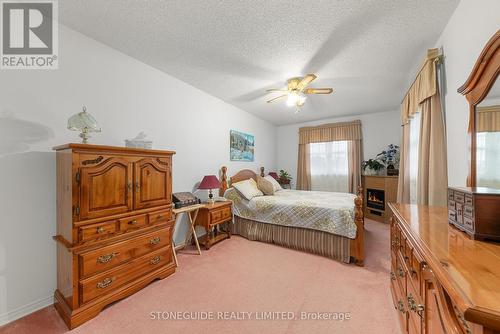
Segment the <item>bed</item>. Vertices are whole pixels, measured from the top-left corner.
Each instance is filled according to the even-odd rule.
[[[228,179],[226,167],[221,167],[221,187],[218,192],[233,202],[233,211],[234,219],[233,232],[248,239],[275,244],[294,249],[324,256],[346,263],[354,263],[360,266],[364,265],[364,226],[362,189],[358,188],[358,194],[319,192],[312,191],[282,190],[277,192],[272,196],[259,196],[247,201],[230,184],[252,178],[256,180],[257,174],[251,170],[245,169],[240,171]],[[264,176],[264,168],[260,167],[260,175]]]

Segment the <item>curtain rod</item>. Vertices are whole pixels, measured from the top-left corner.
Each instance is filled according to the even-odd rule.
[[[432,49],[428,49],[427,52],[426,58],[425,60],[417,72],[415,79],[414,79],[404,95],[402,100],[401,103],[403,103],[406,97],[416,81],[418,77],[429,60],[430,61],[431,61],[442,58],[442,54],[439,54],[439,50],[438,48],[434,48]]]

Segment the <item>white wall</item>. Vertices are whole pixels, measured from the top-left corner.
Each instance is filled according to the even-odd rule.
[[[293,178],[292,185],[295,184],[297,173],[298,145],[298,133],[300,127],[309,126],[314,126],[327,123],[350,121],[358,119],[361,120],[363,136],[363,160],[373,158],[390,144],[395,144],[400,145],[401,137],[401,124],[399,111],[384,112],[345,117],[337,118],[332,118],[315,121],[277,127],[277,155],[276,168],[289,171]]]
[[[455,11],[435,46],[442,47],[445,58],[446,85],[445,96],[447,135],[448,159],[448,184],[455,186],[465,186],[468,171],[468,154],[467,137],[468,115],[469,110],[466,98],[456,91],[466,80],[484,46],[500,27],[500,0],[462,0]]]
[[[66,130],[66,123],[69,116],[80,111],[82,105],[86,105],[102,126],[103,132],[92,138],[91,143],[123,146],[123,139],[133,137],[143,129],[154,141],[154,148],[175,150],[173,169],[174,191],[193,191],[193,186],[207,174],[217,174],[221,165],[227,165],[231,173],[244,167],[256,170],[261,166],[271,169],[275,167],[275,126],[203,92],[183,82],[65,27],[60,27],[59,70],[22,71],[18,70],[0,71],[0,268],[0,325],[50,303],[56,284],[56,262],[55,243],[52,239],[56,228],[55,155],[50,149],[56,145],[78,141],[77,133]],[[229,129],[234,129],[253,134],[256,140],[255,163],[229,162]],[[181,242],[185,230],[182,225],[177,231],[175,239]]]

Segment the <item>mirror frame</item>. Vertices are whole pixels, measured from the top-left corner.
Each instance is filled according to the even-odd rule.
[[[495,82],[500,72],[500,30],[498,30],[492,38],[488,42],[482,51],[475,64],[467,80],[457,91],[461,94],[465,96],[469,104],[469,125],[468,129],[469,169],[469,173],[467,179],[467,187],[476,187],[476,115],[475,111],[478,104],[484,99]]]

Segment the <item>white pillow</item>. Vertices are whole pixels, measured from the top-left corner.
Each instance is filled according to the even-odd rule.
[[[258,189],[257,184],[254,179],[250,179],[242,181],[232,184],[232,188],[233,187],[239,191],[247,200],[251,200],[254,197],[259,196],[263,196],[263,193]]]
[[[266,178],[265,179],[271,182],[273,186],[275,192],[283,189],[280,185],[272,176],[268,175],[264,177]]]

